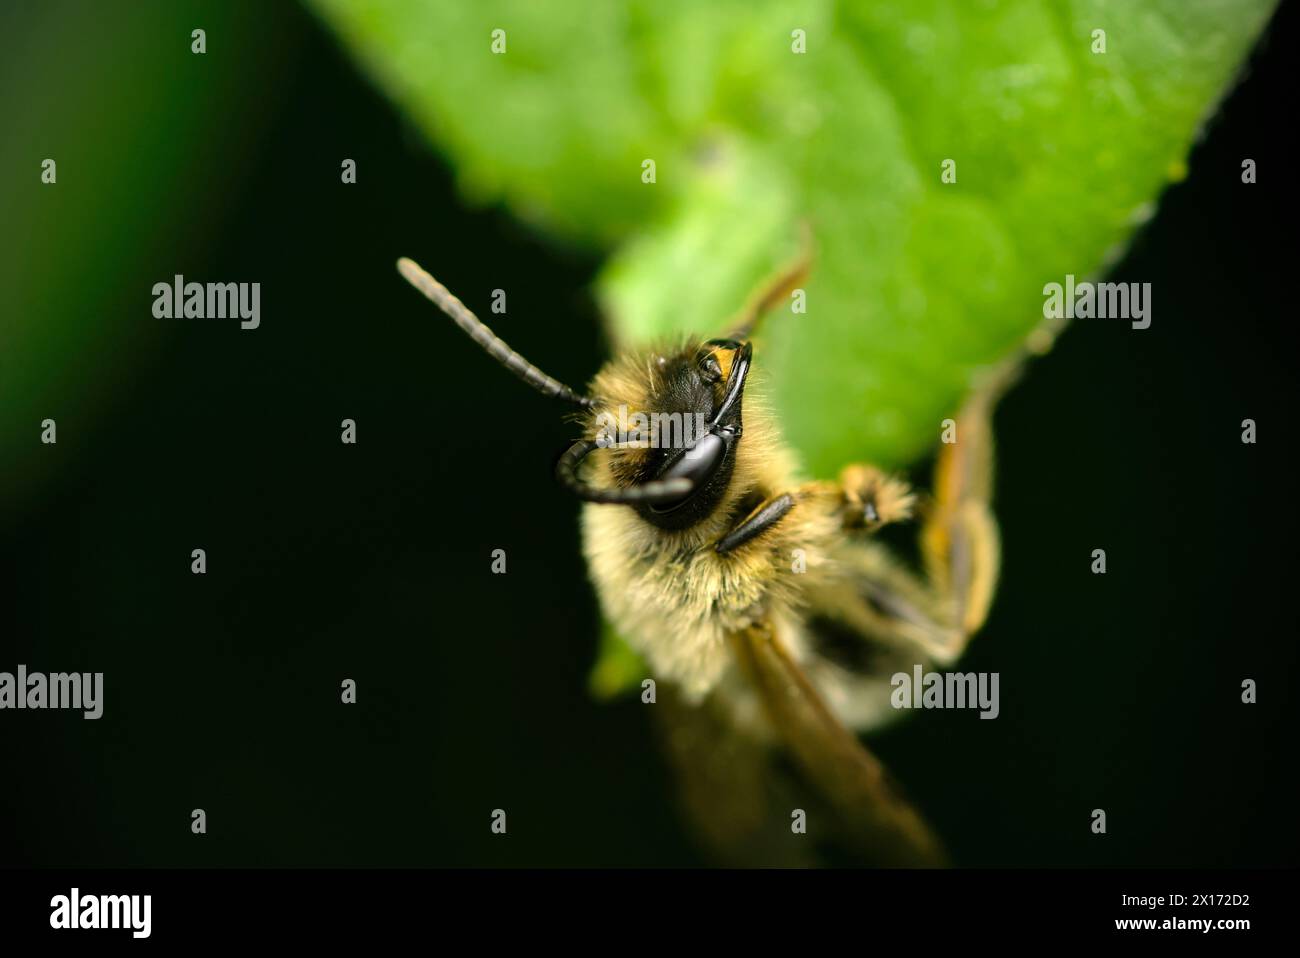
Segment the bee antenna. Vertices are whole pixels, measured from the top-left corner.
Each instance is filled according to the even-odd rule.
[[[398,260],[397,267],[402,276],[451,318],[469,337],[515,376],[545,395],[565,400],[587,408],[595,406],[595,400],[579,394],[568,386],[540,370],[511,348],[480,320],[454,295],[411,259],[403,257]]]
[[[727,338],[738,341],[750,339],[763,316],[780,302],[791,294],[806,277],[811,267],[813,254],[812,228],[806,220],[800,223],[800,249],[794,260],[790,263],[753,297],[738,317]]]
[[[556,478],[564,486],[584,501],[606,504],[662,504],[682,499],[693,490],[695,483],[686,478],[675,478],[663,480],[655,480],[625,488],[606,487],[602,488],[591,486],[578,477],[577,471],[583,460],[598,446],[593,440],[582,439],[577,441],[562,454],[555,467]]]

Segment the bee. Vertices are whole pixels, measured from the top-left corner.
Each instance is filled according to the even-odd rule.
[[[907,481],[869,464],[848,464],[835,481],[805,480],[766,400],[755,329],[760,318],[808,272],[806,253],[750,302],[721,339],[690,338],[616,354],[581,393],[541,371],[508,346],[444,287],[409,258],[398,260],[398,271],[501,365],[537,391],[573,406],[578,436],[554,464],[557,482],[583,502],[580,538],[605,621],[643,658],[672,708],[665,741],[676,762],[688,771],[682,794],[711,844],[734,862],[763,859],[783,799],[809,793],[862,860],[899,866],[944,863],[942,844],[858,735],[892,718],[890,676],[923,665],[953,663],[985,621],[995,590],[1001,552],[992,506],[992,408],[1019,368],[1019,357],[992,371],[953,417],[957,441],[939,445],[932,495],[924,502]],[[919,569],[899,558],[875,536],[881,529],[920,516]],[[783,778],[799,782],[797,793],[775,784]]]

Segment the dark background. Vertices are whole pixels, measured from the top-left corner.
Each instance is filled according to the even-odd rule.
[[[148,172],[194,138],[181,183],[123,179],[76,158],[116,144],[113,124],[63,131],[59,191],[32,235],[5,230],[16,257],[97,231],[101,250],[148,249],[89,300],[71,298],[94,256],[62,263],[49,279],[51,299],[92,317],[107,338],[69,343],[67,385],[50,401],[60,440],[0,514],[0,670],[104,671],[105,717],[90,723],[73,711],[0,714],[0,865],[674,865],[703,863],[673,807],[671,778],[639,700],[596,704],[585,689],[598,623],[577,540],[577,504],[550,482],[549,466],[569,435],[556,407],[500,372],[395,274],[394,259],[413,255],[485,315],[492,287],[509,290],[498,332],[559,379],[580,384],[606,356],[588,287],[600,263],[593,255],[543,244],[501,211],[464,208],[445,164],[359,76],[314,18],[285,3],[223,8],[243,44],[228,89],[208,92],[195,127],[178,132],[160,120],[149,137],[114,146]],[[1266,865],[1295,863],[1296,505],[1287,451],[1293,428],[1294,153],[1288,152],[1295,4],[1281,11],[1244,78],[1112,278],[1153,284],[1152,328],[1080,320],[1030,373],[997,415],[1005,574],[993,614],[962,668],[1001,673],[1002,716],[992,723],[963,712],[920,712],[870,740],[965,865]],[[140,51],[115,53],[100,83],[200,89],[213,63],[187,51],[196,4],[151,9]],[[152,319],[150,286],[178,272],[195,279],[262,282],[262,325]],[[92,222],[80,200],[125,189],[142,226],[114,240],[116,222]],[[50,36],[50,13],[35,6],[5,12],[6,49]],[[56,85],[70,61],[49,60],[9,94]],[[28,168],[45,145],[24,146],[25,191],[42,188]],[[489,834],[489,812],[507,809],[509,836]],[[18,376],[26,359],[7,347],[0,375]],[[339,184],[341,158],[358,160],[358,185]],[[1259,682],[1259,705],[1240,704],[1241,679]],[[207,549],[208,575],[190,575],[191,549]],[[191,835],[190,809],[207,810],[209,834]],[[1259,162],[1259,184],[1240,184],[1242,158]],[[358,421],[358,445],[339,443],[341,419]],[[359,704],[339,704],[342,679],[358,681]],[[1239,442],[1242,418],[1259,422],[1258,445]],[[490,574],[492,549],[508,550],[508,575]],[[1092,549],[1107,549],[1108,574],[1089,574]],[[1107,810],[1108,835],[1090,834],[1090,811]],[[61,27],[67,44],[97,28]]]

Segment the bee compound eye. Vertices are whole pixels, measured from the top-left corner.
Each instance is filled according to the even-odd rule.
[[[700,369],[702,374],[706,381],[713,383],[719,382],[722,378],[722,370],[718,361],[714,355],[710,353],[706,353],[700,360]]]

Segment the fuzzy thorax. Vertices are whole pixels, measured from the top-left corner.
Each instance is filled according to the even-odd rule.
[[[645,659],[656,677],[675,683],[692,701],[702,699],[724,678],[732,662],[727,636],[763,618],[782,620],[799,604],[801,576],[791,575],[792,554],[803,549],[802,561],[812,568],[819,564],[835,531],[834,519],[809,505],[796,505],[789,522],[783,521],[759,540],[727,554],[718,554],[714,545],[761,501],[796,487],[794,458],[781,443],[765,401],[762,380],[752,373],[743,398],[743,434],[736,448],[732,477],[717,507],[692,526],[679,530],[658,529],[629,506],[587,504],[582,515],[583,548],[605,617]],[[663,410],[660,355],[649,353],[615,360],[596,377],[591,391],[605,400],[586,421],[592,439],[599,414],[621,404],[646,413]],[[624,485],[638,472],[643,449],[600,450],[591,458],[589,482],[598,485]],[[696,347],[689,343],[678,355]]]

